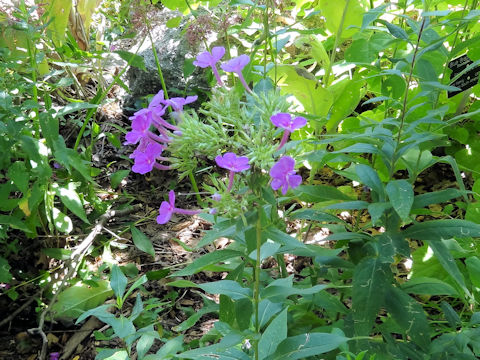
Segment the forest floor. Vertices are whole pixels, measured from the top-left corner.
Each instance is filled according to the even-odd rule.
[[[97,195],[106,200],[114,200],[113,208],[124,206],[126,200],[131,205],[139,204],[139,210],[123,218],[113,218],[104,226],[110,233],[104,232],[96,239],[94,252],[87,259],[87,268],[94,271],[103,265],[105,244],[110,244],[106,248],[110,250],[112,258],[121,266],[129,266],[140,275],[156,271],[167,271],[172,272],[181,268],[203,254],[223,248],[231,241],[222,237],[203,249],[195,249],[203,234],[212,225],[197,216],[191,217],[176,214],[167,225],[158,225],[155,220],[160,204],[173,185],[178,192],[188,194],[191,190],[188,181],[178,182],[176,173],[172,171],[155,171],[144,176],[132,172],[115,191],[110,188],[109,175],[113,172],[132,167],[127,155],[134,149],[126,147],[116,148],[104,138],[96,143],[92,165],[103,172],[95,179],[105,190]],[[39,315],[49,300],[42,292],[37,281],[20,283],[16,289],[18,296],[15,302],[0,293],[0,307],[3,311],[4,319],[21,308],[0,330],[0,360],[36,359],[41,346],[41,337],[29,335],[27,330],[37,327]],[[175,328],[203,306],[205,295],[194,289],[169,287],[169,278],[162,277],[158,280],[148,281],[144,286],[146,293],[142,293],[145,302],[148,298],[159,298],[164,305],[157,318],[159,329],[165,334],[176,333]],[[62,262],[47,257],[41,250],[50,247],[72,247],[76,244],[68,240],[74,237],[52,237],[40,236],[35,239],[27,239],[19,231],[17,235],[20,252],[11,256],[11,266],[25,275],[25,279],[32,279],[48,272],[55,274],[58,267],[61,271]],[[71,347],[73,335],[82,331],[78,325],[68,322],[47,322],[43,329],[49,341],[48,353],[58,352],[62,354],[66,347]],[[85,360],[95,359],[95,347],[121,347],[114,341],[95,340],[94,331],[107,328],[99,321],[94,328],[88,330],[85,339],[76,344],[71,355],[60,359]],[[439,164],[420,176],[416,185],[416,190],[437,190],[450,187],[456,180],[449,166]],[[121,109],[119,101],[113,101],[97,113],[97,121],[103,132],[110,132],[114,125],[127,129],[131,123]],[[135,248],[128,229],[132,222],[151,240],[155,250],[155,258]],[[194,325],[184,332],[186,342],[200,338],[210,330],[216,319],[207,313]],[[318,182],[335,186],[345,185],[347,180],[326,168],[317,175]],[[300,276],[301,270],[311,264],[300,257],[285,256],[287,271],[295,276]],[[198,283],[220,280],[225,274],[205,271],[192,276],[188,280]],[[328,235],[328,229],[318,227],[309,232],[309,240],[319,242]],[[195,208],[195,200],[193,196],[179,196],[177,206],[183,208]],[[88,234],[91,228],[83,228],[79,223],[73,234],[79,241]],[[136,291],[128,300],[127,310],[134,306]],[[294,234],[299,225],[292,222],[289,231]],[[161,344],[157,344],[151,349],[154,353]],[[276,265],[265,263],[264,268]],[[65,130],[64,137],[68,137],[69,130]],[[112,237],[111,233],[122,235]],[[213,296],[209,300],[218,301]],[[335,246],[327,243],[323,246]]]

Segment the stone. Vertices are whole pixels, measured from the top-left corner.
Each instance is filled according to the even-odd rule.
[[[192,49],[185,38],[183,33],[186,25],[186,21],[182,21],[178,27],[173,28],[169,28],[165,25],[168,20],[181,15],[180,13],[167,10],[163,10],[157,19],[162,19],[160,24],[152,25],[152,38],[157,54],[169,96],[171,97],[195,94],[200,90],[209,90],[204,70],[197,67],[193,73],[186,78],[184,76],[184,63],[185,59],[194,59],[198,53],[205,50],[201,45],[196,49]],[[137,99],[149,94],[155,94],[162,89],[161,81],[158,72],[157,67],[150,40],[148,35],[138,52],[144,59],[146,71],[131,66],[127,73],[127,81],[131,94],[125,98],[124,107],[133,107]],[[136,50],[139,45],[133,45],[130,50],[132,52]],[[138,38],[137,42],[143,40]]]

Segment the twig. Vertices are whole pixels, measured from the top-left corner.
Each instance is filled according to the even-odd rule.
[[[0,328],[11,321],[20,313],[26,308],[42,293],[43,289],[40,289],[35,295],[31,297],[22,305],[11,314],[0,322]]]
[[[91,232],[89,234],[76,248],[71,255],[69,260],[66,263],[66,275],[64,276],[60,285],[47,306],[40,316],[39,324],[37,328],[32,328],[26,331],[30,334],[41,336],[43,341],[41,352],[38,359],[41,360],[45,360],[46,356],[48,341],[46,335],[43,330],[43,328],[46,316],[49,312],[56,301],[59,294],[69,279],[75,276],[78,264],[79,264],[96,237],[98,235],[102,232],[104,226],[107,221],[116,216],[124,216],[141,209],[143,205],[139,204],[128,209],[118,210],[119,211],[108,209],[97,221]]]

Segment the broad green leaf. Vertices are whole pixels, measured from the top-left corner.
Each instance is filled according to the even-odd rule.
[[[421,208],[433,204],[440,204],[455,198],[461,197],[464,193],[458,189],[451,188],[447,189],[418,195],[415,196],[412,206],[413,209]]]
[[[130,228],[132,236],[133,241],[136,247],[140,250],[154,257],[155,255],[155,251],[151,241],[145,234],[132,225]]]
[[[281,65],[276,67],[277,76],[280,78],[279,84],[282,94],[290,94],[296,97],[297,99],[302,105],[307,113],[315,114],[317,116],[326,116],[333,102],[333,98],[329,91],[323,88],[319,82],[302,76],[297,72],[295,67],[290,65]],[[271,70],[270,75],[273,75],[274,70]]]
[[[221,237],[232,238],[236,233],[236,221],[228,219],[215,224],[213,228],[205,233],[202,239],[197,246],[198,249],[209,244]]]
[[[327,29],[333,34],[336,35],[340,32],[340,38],[345,39],[350,37],[358,31],[362,24],[362,20],[365,9],[364,2],[359,0],[342,0],[336,1],[320,0],[319,7],[325,19]],[[342,17],[345,12],[345,16],[342,23]]]
[[[303,36],[296,40],[296,42],[301,42],[311,47],[310,53],[313,57],[317,63],[325,68],[330,64],[330,59],[321,41],[315,35],[311,34]]]
[[[87,224],[90,224],[89,220],[87,219],[85,211],[82,203],[78,194],[75,189],[76,189],[76,183],[70,182],[65,186],[61,186],[57,183],[54,183],[51,185],[55,193],[66,207]]]
[[[391,35],[392,34],[396,38],[404,40],[409,41],[409,39],[408,35],[404,29],[396,25],[391,23],[384,20],[377,20],[377,22],[384,24],[387,28]]]
[[[262,360],[269,355],[274,353],[278,345],[282,341],[287,338],[287,332],[288,328],[287,323],[287,307],[281,313],[277,315],[267,328],[266,328],[261,337],[258,345],[259,349],[259,359]]]
[[[129,359],[128,352],[125,350],[111,349],[101,349],[98,354],[95,358],[95,360],[127,360]]]
[[[8,284],[12,279],[12,275],[10,272],[11,267],[8,263],[8,262],[4,257],[0,256],[0,282],[2,283],[6,283]]]
[[[7,175],[17,188],[24,194],[26,194],[28,190],[29,177],[29,173],[27,170],[23,161],[16,161],[10,165],[8,170]]]
[[[322,185],[301,185],[293,190],[294,193],[300,200],[308,202],[322,202],[332,200],[352,200],[351,198],[334,187],[326,185]]]
[[[150,359],[153,360],[164,359],[168,359],[168,358],[182,350],[184,343],[184,339],[183,335],[181,335],[167,341],[157,352],[154,358]],[[144,359],[147,360],[151,360],[147,357],[151,355],[149,355]]]
[[[67,26],[69,22],[69,17],[72,5],[72,1],[68,0],[54,0],[47,3],[43,6],[49,6],[48,10],[48,14],[49,20],[48,28],[51,32],[51,38],[55,43],[55,45],[60,47],[64,43],[67,30]]]
[[[169,28],[175,28],[179,26],[182,19],[181,15],[170,19],[166,22],[166,26]]]
[[[283,307],[282,303],[275,302],[271,302],[271,301],[267,299],[264,299],[260,301],[258,314],[259,312],[259,318],[260,328],[263,328],[270,320],[273,316],[281,311]]]
[[[292,219],[302,219],[323,222],[334,222],[332,223],[342,222],[342,220],[333,215],[327,213],[319,210],[309,209],[302,209],[294,212],[288,216]]]
[[[181,332],[185,331],[189,329],[197,323],[203,315],[210,313],[217,312],[219,307],[217,305],[213,306],[206,306],[195,312],[184,321],[178,325],[173,327],[172,329],[176,332]]]
[[[134,326],[132,321],[122,315],[119,316],[121,317],[111,319],[108,323],[108,324],[112,326],[113,329],[115,334],[119,337],[124,339],[135,334],[136,330]]]
[[[98,107],[100,105],[96,104],[92,104],[87,102],[74,102],[76,103],[71,103],[62,108],[57,112],[56,117],[62,116],[85,109],[93,109]]]
[[[383,202],[385,199],[385,192],[383,184],[380,179],[376,171],[367,165],[361,164],[356,164],[355,170],[362,183],[370,188],[378,197],[378,201]]]
[[[388,196],[391,204],[401,219],[405,222],[408,220],[414,199],[414,194],[413,190],[412,185],[405,180],[392,180],[386,185],[385,189]]]
[[[419,240],[429,240],[433,241],[445,239],[449,239],[455,237],[463,238],[470,237],[480,237],[480,225],[469,221],[454,219],[444,219],[440,220],[433,220],[415,224],[403,231],[403,236]]]
[[[368,205],[368,211],[371,217],[372,224],[373,226],[377,226],[381,217],[387,209],[391,208],[391,204],[390,203],[382,202],[378,202],[376,203],[372,203]]]
[[[430,330],[427,318],[421,305],[399,288],[393,286],[389,286],[386,295],[386,308],[393,318],[402,328],[406,335],[410,337],[413,342],[426,351],[428,350],[430,343]]]
[[[384,13],[385,13],[385,9],[387,8],[388,4],[383,4],[375,8],[371,9],[364,13],[362,23],[361,29],[363,30],[368,26],[375,20]]]
[[[244,337],[238,334],[229,334],[224,336],[220,342],[212,345],[199,348],[187,351],[177,355],[176,356],[180,358],[196,359],[200,359],[205,358],[205,359],[228,360],[251,360],[251,357],[235,348],[235,346],[241,343],[244,339]]]
[[[168,285],[171,286],[183,288],[190,287],[191,287],[195,288],[199,286],[193,282],[186,280],[178,280],[170,282],[169,281]]]
[[[389,263],[384,262],[377,258],[364,258],[355,268],[353,279],[352,302],[353,317],[354,321],[355,334],[359,336],[368,336],[374,324],[378,311],[385,301],[385,292],[390,284],[390,276],[391,272]]]
[[[452,328],[457,328],[462,326],[462,322],[459,316],[452,306],[445,301],[441,301],[441,305],[440,303],[441,309],[442,309],[449,326]]]
[[[367,209],[369,204],[368,202],[358,200],[360,201],[348,201],[335,204],[329,205],[323,208],[323,209],[342,210],[358,210]]]
[[[327,285],[316,285],[312,287],[306,288],[298,288],[290,286],[270,285],[264,289],[260,291],[260,297],[263,299],[271,299],[271,301],[282,301],[288,297],[292,295],[300,295],[302,296],[315,294],[323,290],[329,286]]]
[[[4,215],[0,215],[0,225],[7,225],[11,227],[12,228],[20,230],[26,233],[31,233],[31,230],[27,227],[25,223],[19,219],[13,216]]]
[[[145,274],[140,277],[130,286],[128,290],[123,297],[124,300],[128,298],[131,293],[142,285],[148,281],[147,277]]]
[[[261,245],[260,252],[260,261],[262,261],[267,258],[276,254],[281,245],[281,244],[272,241],[272,240],[268,239],[265,243]],[[249,258],[256,261],[257,255],[257,250],[253,250],[249,255]]]
[[[127,279],[119,267],[115,264],[116,265],[113,265],[111,270],[110,285],[113,290],[115,294],[118,298],[122,298],[125,292],[126,287],[127,283]]]
[[[274,354],[264,359],[267,360],[294,360],[307,358],[326,353],[333,350],[346,343],[349,339],[340,335],[325,333],[308,333],[286,338],[278,346]]]
[[[73,225],[72,220],[68,216],[64,214],[58,209],[54,207],[52,210],[52,217],[54,225],[58,231],[68,234],[73,230]]]
[[[464,277],[457,265],[451,253],[445,244],[443,240],[439,240],[435,241],[430,241],[429,245],[432,249],[436,257],[442,266],[452,278],[459,286],[464,292],[467,297],[471,297],[470,293],[466,286]]]
[[[328,91],[331,95],[333,99],[332,108],[331,106],[330,115],[326,127],[328,132],[335,131],[342,120],[349,116],[359,103],[363,95],[363,89],[364,81],[355,79],[344,79],[328,87]]]
[[[140,69],[146,71],[146,69],[144,59],[142,56],[126,51],[122,50],[118,50],[114,52],[116,53],[124,60],[130,65]]]
[[[188,276],[192,275],[201,271],[206,267],[226,260],[236,258],[240,256],[245,256],[242,252],[234,250],[223,249],[221,250],[217,250],[213,252],[206,254],[199,258],[194,260],[195,261],[187,266],[187,267],[172,274],[168,277]]]
[[[152,331],[147,332],[141,335],[140,339],[138,341],[136,346],[137,352],[137,358],[140,359],[145,359],[145,354],[149,351],[153,344],[155,339],[161,340],[160,339],[160,337],[157,331],[153,330],[153,325],[152,327]]]
[[[208,283],[199,284],[196,286],[207,292],[213,294],[220,294],[228,296],[234,300],[251,297],[252,293],[251,289],[242,287],[239,283],[231,280],[222,280]]]
[[[466,259],[465,262],[469,277],[472,283],[476,288],[480,289],[480,259],[476,256],[471,256]]]
[[[119,186],[123,179],[124,179],[130,174],[130,170],[120,170],[118,171],[117,171],[110,176],[111,184],[112,188],[115,189]]]
[[[405,292],[414,294],[423,295],[444,295],[456,297],[458,296],[458,292],[449,284],[439,279],[427,277],[414,277],[400,286]]]
[[[54,304],[51,309],[51,314],[54,319],[74,319],[80,316],[86,311],[94,308],[104,303],[108,298],[112,296],[113,292],[107,281],[101,280],[96,281],[97,287],[83,285],[70,287],[59,293],[57,301]]]

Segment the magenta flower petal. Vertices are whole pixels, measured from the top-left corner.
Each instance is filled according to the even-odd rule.
[[[135,155],[135,159],[134,164],[132,167],[132,171],[133,171],[140,174],[145,174],[153,170],[153,169],[155,162],[155,158],[153,158],[147,154],[145,153],[139,153]]]
[[[169,195],[169,203],[170,203],[173,208],[175,204],[175,192],[172,190],[170,190]]]
[[[229,72],[234,72],[238,74],[242,72],[243,68],[250,62],[250,60],[249,56],[248,56],[244,54],[232,59],[226,63],[222,64],[221,67],[224,71]]]
[[[224,47],[222,46],[212,47],[212,52],[211,52],[214,63],[218,62],[224,55],[226,51]]]
[[[203,52],[198,55],[197,55],[196,59],[193,63],[194,65],[202,68],[213,67],[214,67],[217,62],[222,58],[225,53],[225,48],[223,47],[214,47],[211,53],[207,51]]]
[[[234,172],[239,172],[247,170],[250,168],[249,161],[248,157],[243,156],[237,157],[237,155],[231,152],[227,152],[222,156],[220,155],[215,158],[215,160],[218,166]]]
[[[276,114],[271,116],[271,122],[277,127],[285,128],[288,127],[291,119],[291,115],[288,113],[278,113]]]
[[[291,123],[291,131],[304,127],[307,123],[307,120],[303,117],[299,117],[301,116],[294,118]]]
[[[157,107],[164,103],[164,94],[163,90],[160,90],[153,98],[148,107],[149,108]]]
[[[170,221],[171,218],[174,212],[174,208],[169,202],[163,201],[159,209],[159,214],[156,219],[157,223],[160,224],[165,224]]]
[[[291,114],[287,113],[278,113],[276,114],[271,116],[271,122],[277,127],[279,127],[291,132],[304,126],[307,124],[307,120],[303,117],[297,117],[293,119],[292,118]]]
[[[272,167],[270,171],[270,175],[272,178],[271,186],[273,190],[277,190],[280,188],[283,195],[287,194],[288,188],[296,188],[301,184],[302,180],[301,176],[297,175],[294,169],[295,165],[295,161],[292,157],[284,156]]]

